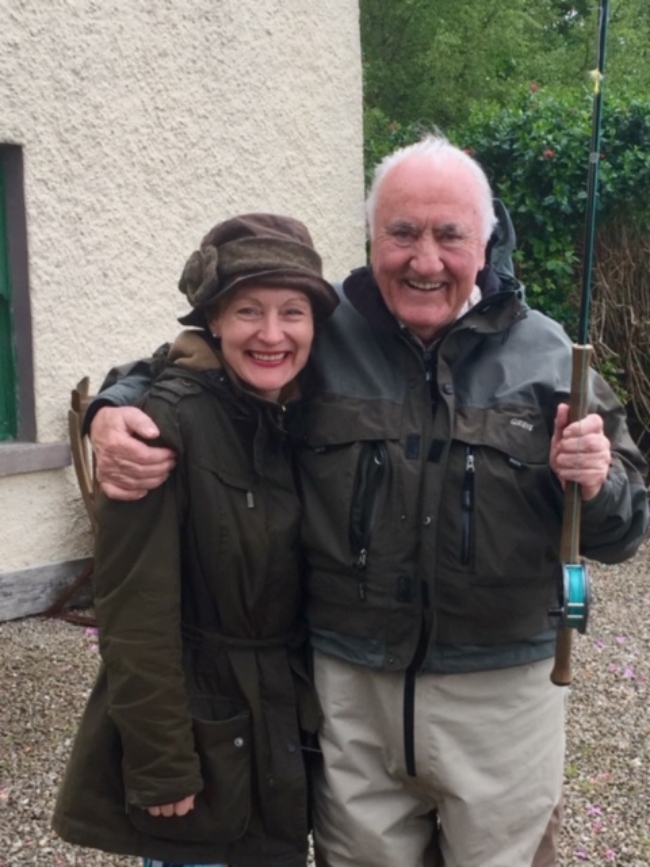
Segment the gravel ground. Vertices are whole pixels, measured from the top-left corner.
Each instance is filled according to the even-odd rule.
[[[574,684],[571,689],[566,770],[566,808],[560,867],[583,863],[643,867],[650,866],[650,717],[648,706],[650,666],[650,544],[631,561],[621,566],[591,568],[593,602],[588,635],[574,637]],[[49,826],[56,791],[79,716],[98,665],[96,639],[82,627],[36,618],[0,624],[0,867],[114,866],[134,867],[139,861],[71,847],[56,838]]]

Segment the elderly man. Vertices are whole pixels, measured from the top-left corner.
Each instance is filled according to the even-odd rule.
[[[525,305],[521,289],[508,270],[511,228],[505,212],[497,226],[489,183],[477,163],[442,138],[430,137],[389,157],[379,166],[367,201],[372,267],[357,269],[342,285],[342,304],[321,332],[313,360],[314,376],[306,395],[306,440],[299,457],[305,508],[303,544],[309,567],[307,612],[314,650],[314,673],[324,715],[320,736],[323,762],[315,783],[314,828],[318,863],[324,867],[413,867],[432,864],[437,830],[446,867],[551,867],[556,864],[563,774],[565,692],[549,682],[556,628],[547,611],[556,603],[564,482],[580,483],[583,505],[581,544],[585,555],[609,563],[631,557],[644,535],[648,519],[643,463],[627,432],[624,411],[600,376],[590,376],[590,413],[578,424],[567,424],[572,346],[560,326]],[[133,499],[161,481],[174,457],[130,438],[155,436],[155,429],[134,407],[98,411],[92,426],[103,487],[110,494]],[[120,404],[129,390],[118,384],[104,400]]]

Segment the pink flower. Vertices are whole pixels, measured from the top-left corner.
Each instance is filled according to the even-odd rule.
[[[607,849],[605,853],[605,859],[609,861],[615,861],[617,857],[617,854],[615,850],[611,849]]]
[[[543,150],[542,155],[544,159],[551,159],[555,157],[555,151],[551,148],[547,148]]]
[[[591,816],[598,815],[598,816],[602,815],[602,809],[598,806],[590,805],[587,810],[587,814]]]

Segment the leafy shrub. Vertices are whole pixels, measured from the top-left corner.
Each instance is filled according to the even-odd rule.
[[[543,91],[534,85],[514,97],[509,107],[476,106],[469,121],[459,128],[447,131],[449,138],[472,154],[484,166],[496,194],[509,208],[518,236],[516,262],[518,275],[526,287],[528,302],[564,323],[570,334],[575,332],[581,276],[581,253],[584,231],[588,164],[591,136],[593,94],[585,89],[584,93]],[[597,223],[600,232],[606,232],[608,223],[621,218],[637,226],[650,225],[650,99],[628,98],[605,93],[603,103]],[[366,174],[368,182],[375,164],[394,149],[412,143],[435,126],[420,122],[405,125],[387,118],[379,108],[367,109],[364,125]]]
[[[405,124],[389,119],[379,107],[365,108],[364,115],[364,159],[366,187],[370,185],[374,168],[383,158],[397,149],[417,141],[430,130],[419,123]]]
[[[650,458],[650,233],[646,227],[636,227],[627,220],[609,222],[605,233],[601,231],[597,246],[594,301],[591,326],[591,341],[594,345],[596,364],[627,407],[632,434],[645,452]]]
[[[563,323],[570,336],[577,338],[589,158],[594,94],[541,90],[534,84],[514,97],[508,107],[484,105],[475,107],[468,122],[446,133],[450,139],[473,155],[486,170],[496,195],[508,206],[519,238],[515,261],[518,276],[525,285],[528,302]],[[650,98],[631,98],[604,92],[597,209],[596,262],[594,272],[594,318],[590,338],[595,347],[595,363],[627,405],[636,434],[650,456],[650,383],[647,274],[650,237]],[[367,178],[376,162],[396,148],[417,141],[427,131],[426,125],[391,122],[378,108],[366,111],[365,140]]]
[[[565,324],[568,330],[575,336],[585,218],[587,177],[591,135],[593,94],[540,92],[534,85],[505,109],[482,108],[474,112],[470,121],[450,136],[460,145],[467,148],[484,167],[498,196],[503,199],[511,213],[518,236],[517,271],[526,288],[529,302]],[[639,225],[647,224],[650,211],[650,100],[629,100],[604,94],[597,208],[598,232],[606,232],[609,224],[620,219]]]

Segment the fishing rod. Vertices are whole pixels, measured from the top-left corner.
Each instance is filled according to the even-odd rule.
[[[594,87],[591,138],[588,169],[584,250],[583,254],[578,343],[573,345],[571,389],[569,401],[569,423],[580,421],[587,413],[590,363],[593,349],[589,342],[589,315],[591,306],[592,274],[594,253],[600,147],[603,86],[608,20],[608,0],[600,0],[599,11],[597,68],[590,72]],[[571,656],[573,630],[585,634],[590,606],[589,579],[585,563],[580,560],[581,492],[579,482],[567,482],[565,486],[563,518],[560,549],[562,568],[558,607],[549,612],[560,619],[556,640],[555,661],[551,676],[552,682],[559,686],[568,686],[572,681]]]

